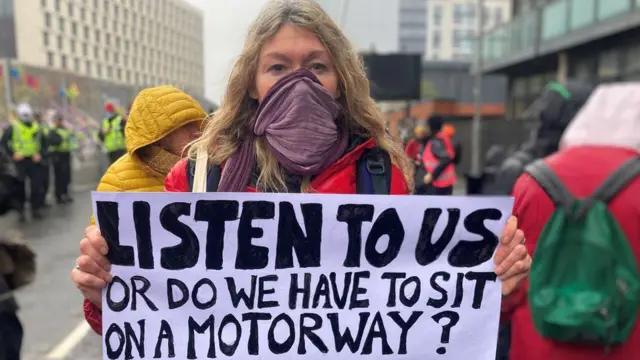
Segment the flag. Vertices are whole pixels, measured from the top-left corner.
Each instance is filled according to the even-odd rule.
[[[18,68],[12,66],[10,74],[13,79],[19,79],[21,75],[21,74]]]
[[[26,78],[26,85],[30,88],[36,90],[36,91],[39,90],[39,81],[38,77],[30,75],[27,75]]]
[[[80,92],[76,83],[72,83],[72,84],[66,92],[67,97],[72,100],[76,98],[80,95]]]

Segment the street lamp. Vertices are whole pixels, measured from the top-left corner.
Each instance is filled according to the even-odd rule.
[[[471,152],[471,175],[476,176],[480,176],[482,171],[481,168],[481,155],[482,148],[481,144],[482,126],[482,78],[483,56],[483,42],[484,20],[484,0],[477,0],[477,6],[478,10],[476,12],[477,16],[476,27],[476,45],[475,68],[473,93],[474,97],[474,115],[472,123]]]

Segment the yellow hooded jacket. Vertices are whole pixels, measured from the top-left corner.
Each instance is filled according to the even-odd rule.
[[[202,122],[207,116],[199,104],[187,94],[171,86],[160,86],[142,90],[135,99],[125,127],[125,133],[127,153],[109,167],[100,182],[97,191],[104,192],[164,192],[164,179],[174,163],[174,156],[165,156],[165,160],[173,163],[163,165],[166,171],[159,171],[157,167],[149,166],[139,154],[139,150],[158,141],[177,129],[192,122]]]

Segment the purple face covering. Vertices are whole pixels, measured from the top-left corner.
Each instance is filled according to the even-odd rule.
[[[348,136],[346,132],[339,129],[336,120],[339,115],[340,107],[333,97],[322,85],[314,74],[305,70],[299,70],[291,73],[279,80],[269,91],[257,110],[256,116],[251,125],[253,132],[251,137],[243,142],[225,164],[219,187],[219,192],[243,192],[248,185],[256,162],[255,143],[257,137],[263,137],[267,146],[277,159],[281,166],[291,174],[302,175],[314,175],[322,172],[342,156],[348,145]]]

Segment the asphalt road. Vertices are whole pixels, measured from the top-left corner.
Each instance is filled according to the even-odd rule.
[[[21,309],[19,313],[25,332],[23,351],[24,360],[68,359],[79,360],[94,360],[101,359],[100,337],[87,330],[86,326],[78,326],[83,322],[82,297],[71,281],[69,275],[79,251],[78,243],[89,220],[91,212],[90,192],[77,193],[73,204],[53,207],[46,212],[46,220],[24,224],[19,224],[16,217],[12,215],[0,219],[0,227],[2,234],[11,229],[20,230],[36,253],[38,270],[36,281],[28,287],[18,292],[17,296]]]

